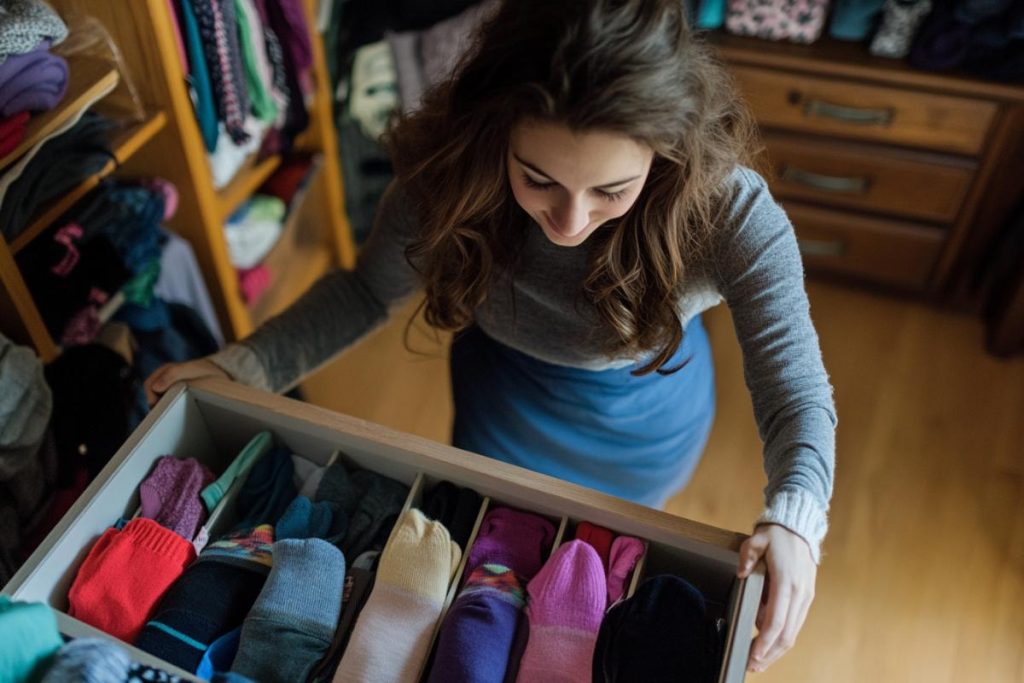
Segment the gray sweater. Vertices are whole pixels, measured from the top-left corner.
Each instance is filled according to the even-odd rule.
[[[739,167],[728,180],[730,187],[720,211],[720,226],[701,275],[693,276],[683,289],[678,305],[681,324],[724,300],[729,305],[743,353],[745,375],[764,448],[764,464],[768,479],[765,495],[766,508],[756,523],[775,522],[806,538],[818,562],[833,485],[836,413],[805,291],[802,265],[792,225],[758,173]],[[360,254],[355,271],[337,271],[324,277],[286,311],[264,324],[249,337],[210,358],[237,381],[273,391],[284,391],[387,320],[388,312],[421,288],[418,276],[405,259],[404,251],[416,232],[416,220],[400,190],[392,186],[381,202],[374,230]],[[477,325],[498,342],[550,363],[592,369],[628,366],[637,358],[607,356],[595,331],[600,329],[597,311],[580,301],[579,287],[586,272],[586,244],[571,249],[551,244],[538,227],[529,233],[519,273],[491,291],[485,303],[474,312]]]

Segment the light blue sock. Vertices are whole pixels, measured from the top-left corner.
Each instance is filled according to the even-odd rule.
[[[126,679],[131,663],[130,657],[124,649],[109,641],[97,638],[81,638],[70,641],[59,649],[56,660],[43,679],[41,683],[123,683]]]
[[[46,604],[11,601],[7,596],[0,596],[0,677],[0,681],[38,681],[63,643],[57,628],[56,619],[52,610]]]

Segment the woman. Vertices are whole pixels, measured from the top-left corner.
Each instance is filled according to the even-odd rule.
[[[354,272],[336,272],[322,279],[292,307],[244,340],[206,359],[162,368],[146,381],[151,400],[178,380],[220,375],[277,392],[288,388],[385,320],[390,307],[419,291],[425,292],[425,318],[433,327],[457,332],[451,352],[455,445],[652,505],[659,505],[687,482],[705,444],[713,416],[714,388],[709,346],[699,314],[724,299],[732,311],[757,420],[765,443],[766,507],[740,554],[738,576],[746,576],[763,556],[770,583],[748,667],[762,671],[793,644],[811,602],[833,476],[835,413],[803,285],[802,267],[792,227],[758,175],[747,168],[754,128],[725,74],[689,32],[679,0],[519,0],[504,3],[484,26],[451,80],[429,92],[420,110],[397,121],[386,138],[397,171]]]

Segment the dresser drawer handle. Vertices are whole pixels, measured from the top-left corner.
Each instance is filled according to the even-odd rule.
[[[809,187],[816,190],[833,193],[852,194],[861,195],[866,194],[870,186],[870,178],[851,176],[847,177],[826,175],[804,170],[785,164],[781,169],[780,176],[782,180]]]
[[[798,245],[801,255],[806,256],[827,256],[836,257],[844,255],[846,251],[846,242],[841,240],[814,240],[798,239]]]
[[[804,116],[827,118],[841,121],[849,124],[886,126],[893,120],[894,111],[890,108],[865,108],[840,105],[817,99],[811,99],[804,102]]]

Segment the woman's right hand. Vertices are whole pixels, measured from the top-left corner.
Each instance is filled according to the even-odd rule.
[[[228,374],[221,368],[205,358],[185,362],[165,364],[152,373],[145,381],[144,386],[147,401],[150,406],[154,405],[161,395],[177,382],[208,377],[230,378]]]

